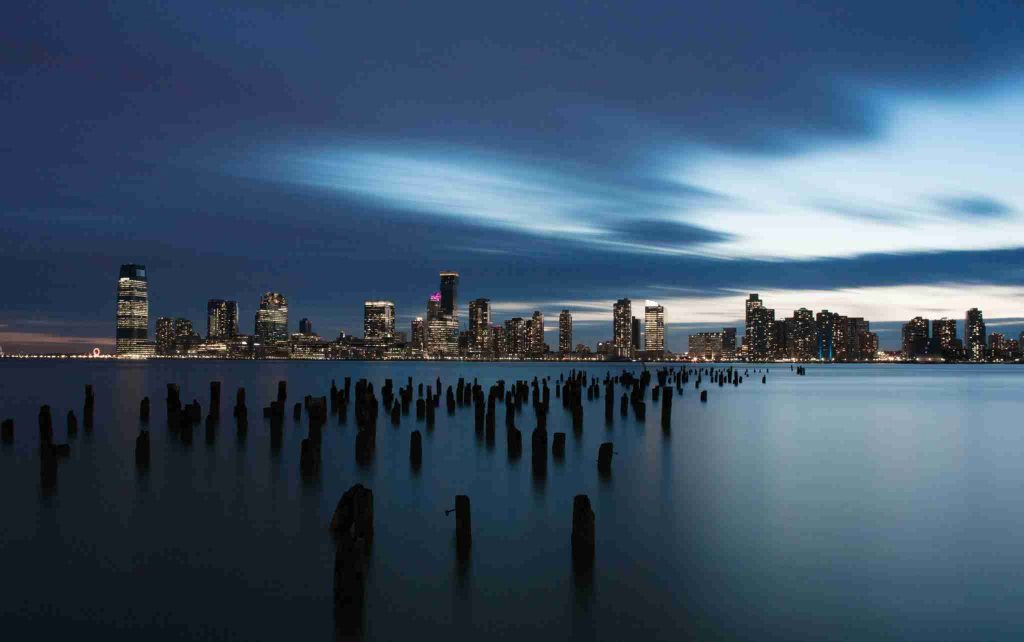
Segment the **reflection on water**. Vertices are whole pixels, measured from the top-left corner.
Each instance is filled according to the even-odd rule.
[[[396,426],[381,412],[374,456],[364,467],[356,464],[354,416],[330,420],[322,427],[319,471],[304,480],[300,467],[302,440],[311,436],[306,412],[297,423],[290,414],[297,399],[327,394],[332,379],[369,377],[379,394],[385,379],[454,385],[460,376],[488,385],[568,371],[556,364],[424,364],[168,362],[103,364],[0,361],[0,418],[15,418],[14,442],[0,446],[0,481],[6,508],[0,524],[0,564],[16,582],[0,583],[0,615],[11,638],[93,636],[109,640],[208,638],[275,640],[295,636],[384,639],[430,636],[519,640],[700,638],[705,639],[1010,639],[1023,627],[1020,541],[1024,541],[1024,431],[1019,431],[1024,371],[1011,366],[809,366],[806,377],[778,368],[765,379],[753,367],[740,386],[701,383],[711,393],[705,404],[691,385],[674,397],[670,430],[662,430],[659,405],[648,394],[646,420],[604,411],[605,393],[585,404],[583,430],[573,431],[571,416],[552,391],[545,447],[535,456],[531,437],[537,419],[528,400],[513,419],[522,432],[521,456],[508,450],[504,403],[497,405],[497,429],[477,431],[471,405],[448,414],[443,398],[432,429],[410,412]],[[374,489],[376,530],[363,607],[353,622],[332,617],[334,545],[326,527],[340,494],[357,482]],[[165,411],[166,383],[178,383],[183,401],[197,399],[208,412],[211,380],[226,391],[247,388],[248,430],[239,431],[226,394],[209,441],[202,420],[192,447],[170,429]],[[51,405],[58,441],[64,441],[67,412],[74,411],[80,425],[69,456],[59,460],[55,490],[41,489],[37,414],[42,403]],[[586,573],[572,569],[570,544],[572,497],[589,494],[596,516],[596,561]],[[454,519],[440,516],[462,492],[473,498],[473,546],[465,556],[453,546]],[[262,415],[282,380],[288,381],[287,414],[278,432]],[[137,467],[134,442],[143,426],[151,432],[150,465]],[[95,391],[94,428],[84,430],[84,385]],[[410,465],[410,432],[422,432],[422,464]],[[603,441],[615,444],[610,469],[598,471],[598,450]],[[610,364],[581,366],[592,377],[622,370]],[[564,455],[551,453],[555,432],[567,433]],[[140,400],[152,399],[149,424],[140,423]],[[189,608],[168,611],[187,594]]]

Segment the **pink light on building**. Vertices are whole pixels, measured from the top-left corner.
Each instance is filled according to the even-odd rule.
[[[439,292],[436,292],[430,296],[430,301],[436,302],[440,302],[441,300],[441,292],[437,291]]]

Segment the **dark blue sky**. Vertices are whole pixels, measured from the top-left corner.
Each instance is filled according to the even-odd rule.
[[[1024,159],[1024,11],[1019,3],[856,2],[845,8],[823,3],[453,3],[197,2],[14,3],[0,11],[3,139],[0,342],[5,349],[81,349],[113,343],[114,284],[120,263],[139,262],[150,268],[150,316],[187,316],[202,327],[207,298],[237,298],[249,333],[258,295],[271,288],[288,296],[293,322],[308,316],[323,336],[360,331],[363,299],[394,299],[403,328],[423,309],[442,269],[462,273],[461,301],[489,296],[499,320],[541,308],[553,318],[563,306],[577,311],[577,339],[591,343],[609,337],[611,299],[658,300],[668,307],[670,349],[682,350],[688,329],[737,323],[746,291],[759,291],[780,316],[801,305],[866,316],[886,331],[913,315],[958,317],[975,304],[1003,330],[1016,333],[1024,299],[1024,189],[1019,178]],[[883,333],[883,346],[896,346],[895,333]]]

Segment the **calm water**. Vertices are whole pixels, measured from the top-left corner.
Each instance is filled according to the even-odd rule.
[[[16,443],[0,450],[0,570],[0,623],[6,639],[88,638],[111,640],[206,638],[258,640],[334,640],[332,589],[333,543],[326,528],[340,493],[359,481],[374,491],[376,536],[371,557],[363,633],[368,640],[450,635],[463,639],[777,639],[896,640],[1009,639],[1024,631],[1024,369],[1008,366],[810,366],[806,378],[773,366],[766,386],[752,380],[736,388],[710,388],[710,402],[701,405],[691,385],[675,404],[671,435],[662,434],[657,406],[649,402],[647,424],[616,416],[611,427],[603,419],[603,400],[585,404],[585,432],[574,439],[568,414],[553,400],[548,430],[569,433],[565,463],[550,462],[544,482],[532,479],[529,449],[532,410],[523,409],[524,456],[513,464],[507,460],[501,406],[494,448],[476,439],[470,409],[449,418],[442,405],[431,433],[410,414],[397,429],[381,416],[374,464],[360,469],[354,458],[355,423],[325,428],[320,482],[308,485],[299,478],[299,444],[307,429],[287,415],[283,447],[274,453],[260,410],[276,393],[277,380],[289,381],[289,405],[306,394],[325,395],[332,379],[369,377],[378,389],[385,377],[455,383],[459,375],[489,383],[569,371],[565,365],[165,362],[142,364],[0,361],[0,417],[16,418]],[[85,383],[96,388],[95,429],[71,439],[72,456],[61,463],[56,495],[40,492],[36,413],[43,402],[53,407],[56,441],[65,441],[64,415],[72,407],[80,417]],[[188,447],[167,432],[163,402],[166,382],[181,383],[183,402],[197,397],[207,411],[209,380],[222,380],[222,425],[215,446],[205,445],[201,426]],[[574,580],[570,558],[572,497],[587,492],[595,509],[598,540],[592,579]],[[473,549],[468,567],[456,563],[453,517],[443,515],[459,492],[472,497]],[[139,399],[152,397],[152,465],[144,477],[136,473],[133,453]],[[247,440],[238,442],[229,412],[238,386],[247,387],[250,425]],[[594,459],[601,441],[616,443],[612,479],[599,479]],[[408,465],[409,432],[424,431],[423,467],[416,475]],[[622,367],[583,365],[593,377]]]

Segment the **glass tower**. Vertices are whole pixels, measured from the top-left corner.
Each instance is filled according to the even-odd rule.
[[[116,354],[128,356],[140,356],[147,354],[148,340],[148,284],[145,265],[125,264],[120,267],[117,289],[116,334]]]

